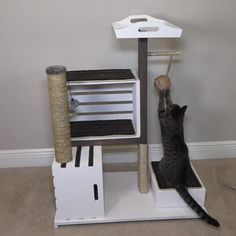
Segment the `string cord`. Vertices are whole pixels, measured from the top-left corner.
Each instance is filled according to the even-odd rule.
[[[173,60],[173,56],[171,54],[170,57],[167,69],[166,75],[168,76],[168,75],[170,71],[171,65]]]

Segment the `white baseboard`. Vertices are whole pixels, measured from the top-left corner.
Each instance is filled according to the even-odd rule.
[[[189,156],[191,160],[212,159],[236,158],[236,141],[218,141],[214,142],[207,142],[191,143],[187,143],[189,151]],[[149,147],[149,156],[151,160],[156,159],[160,159],[162,156],[162,146],[160,145],[154,144],[150,144]]]
[[[4,168],[23,167],[30,167],[47,166],[51,166],[54,155],[54,150],[52,149],[19,149],[17,150],[0,150],[0,168]]]
[[[54,155],[53,149],[21,149],[19,150],[0,150],[0,168],[24,167],[28,167],[51,166]],[[221,141],[219,142],[210,142],[192,143],[188,143],[189,153],[190,159],[194,160],[201,159],[209,159],[232,158],[236,158],[236,141]],[[103,147],[103,157],[104,163],[117,163],[132,162],[136,162],[137,158],[137,150],[136,146],[124,146],[120,147],[115,146],[111,147]],[[150,160],[157,160],[161,159],[162,155],[162,146],[159,144],[149,144],[149,156]]]

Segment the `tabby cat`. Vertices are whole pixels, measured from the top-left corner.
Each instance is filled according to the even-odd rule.
[[[199,216],[203,220],[209,224],[214,226],[219,227],[220,225],[217,220],[208,215],[201,207],[193,198],[189,193],[187,189],[187,181],[189,170],[191,170],[191,167],[189,158],[187,145],[185,144],[183,127],[184,117],[187,106],[180,107],[179,105],[172,103],[170,96],[170,89],[165,91],[160,91],[160,96],[158,110],[158,116],[160,121],[162,142],[163,144],[164,156],[161,160],[159,164],[160,171],[166,182],[168,186],[166,187],[172,187],[176,189],[176,190],[183,199]]]

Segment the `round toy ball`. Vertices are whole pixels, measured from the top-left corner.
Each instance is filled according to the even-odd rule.
[[[159,76],[155,79],[154,84],[154,85],[158,91],[162,90],[164,91],[170,88],[171,84],[170,79],[167,75],[163,75]]]

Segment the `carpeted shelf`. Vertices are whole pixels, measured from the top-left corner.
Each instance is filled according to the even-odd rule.
[[[158,184],[159,188],[162,189],[171,188],[171,186],[168,186],[165,180],[160,171],[159,166],[159,162],[157,161],[153,162],[151,162],[152,167],[154,171]],[[194,172],[191,169],[190,175],[188,177],[187,183],[187,187],[201,187],[201,185],[196,176]]]
[[[135,78],[131,70],[129,69],[108,69],[106,70],[87,70],[71,71],[67,71],[66,75],[67,81],[72,82],[77,81],[81,81],[100,80],[118,80],[133,79]]]
[[[96,136],[117,135],[131,135],[135,134],[135,131],[133,127],[132,121],[127,119],[120,119],[118,120],[104,120],[86,121],[82,121],[70,122],[71,132],[71,136],[72,138],[79,137]]]

